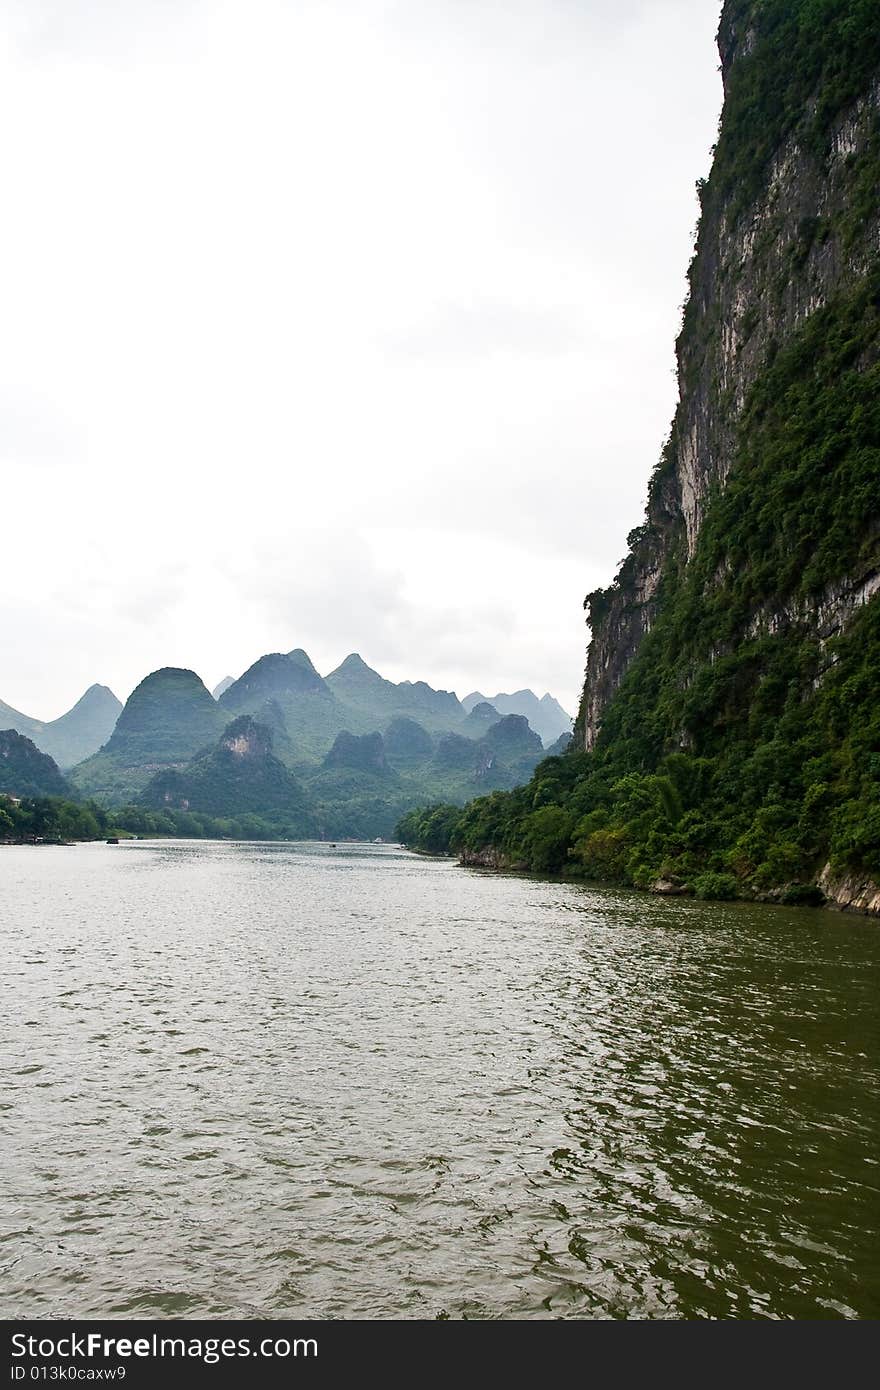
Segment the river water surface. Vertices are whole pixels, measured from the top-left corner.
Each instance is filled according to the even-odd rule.
[[[384,847],[140,842],[117,846],[0,849],[0,935],[3,951],[0,1237],[0,1309],[5,1317],[181,1316],[342,1318],[880,1317],[880,1045],[877,1013],[880,935],[877,923],[819,911],[682,902],[467,871]]]

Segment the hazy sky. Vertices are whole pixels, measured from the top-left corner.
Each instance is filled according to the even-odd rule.
[[[392,679],[421,678],[461,694],[529,686],[575,705],[585,659],[584,593],[612,578],[629,529],[641,522],[647,482],[675,407],[674,346],[697,212],[694,181],[707,172],[721,96],[714,39],[719,0],[77,0],[6,0],[0,12],[0,298],[0,456],[3,471],[0,698],[42,719],[57,716],[94,680],[122,696],[158,665],[192,666],[210,686],[266,652],[304,646],[325,674],[353,649]]]

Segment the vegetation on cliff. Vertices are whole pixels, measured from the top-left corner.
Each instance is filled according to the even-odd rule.
[[[783,140],[793,135],[822,154],[833,120],[863,94],[880,65],[880,36],[876,0],[727,0],[721,19],[719,41],[726,64],[738,59],[736,81],[730,84],[712,170],[713,191],[735,216],[764,193],[768,169]]]
[[[397,830],[404,843],[431,852],[476,852],[493,845],[510,866],[646,887],[659,880],[690,887],[698,896],[721,897],[777,892],[789,901],[818,901],[815,883],[826,861],[837,871],[880,876],[880,608],[875,602],[859,611],[845,634],[829,642],[823,659],[831,662],[816,690],[805,696],[818,670],[819,647],[795,630],[785,638],[755,639],[714,664],[696,693],[675,688],[678,699],[688,696],[689,750],[675,747],[673,706],[662,707],[663,676],[673,689],[675,633],[658,623],[656,640],[634,665],[609,710],[596,749],[544,760],[527,786],[476,800],[464,808],[436,806],[403,819]]]
[[[508,865],[638,885],[686,886],[699,896],[771,895],[816,901],[822,867],[880,878],[880,598],[875,597],[880,573],[880,264],[876,255],[879,37],[875,7],[856,0],[727,0],[720,29],[727,95],[716,157],[702,196],[703,215],[679,350],[682,400],[670,440],[651,482],[647,522],[629,535],[630,552],[611,587],[588,596],[591,626],[610,652],[626,638],[622,679],[590,704],[590,670],[573,751],[542,761],[528,785],[473,802],[461,813],[437,806],[400,824],[401,837],[415,847],[492,854]],[[797,306],[776,334],[772,314],[749,343],[748,332],[768,306],[746,301],[735,332],[718,318],[719,284],[730,271],[731,226],[739,219],[783,238],[774,248],[778,294]],[[821,178],[832,121],[858,97],[862,101],[859,137],[844,159],[835,152],[836,214],[823,222],[810,208],[825,205]],[[682,429],[691,419],[706,421],[703,513],[686,528],[682,468],[700,466],[699,449],[686,450]],[[722,380],[744,343],[757,357],[741,401]],[[774,156],[789,137],[809,152],[791,158],[770,195],[767,181]],[[804,207],[795,238],[780,230],[779,201]],[[798,280],[819,239],[825,248],[804,284]],[[758,272],[731,299],[764,292]],[[710,470],[730,439],[729,472]],[[591,749],[584,751],[584,732],[592,723]]]

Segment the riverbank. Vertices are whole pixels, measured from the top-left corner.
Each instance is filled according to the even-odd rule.
[[[742,885],[737,885],[737,890],[717,893],[695,891],[688,885],[677,880],[658,878],[648,885],[625,885],[628,889],[656,896],[693,898],[703,901],[721,901],[734,900],[775,905],[816,907],[880,918],[880,886],[868,877],[851,874],[834,874],[830,864],[826,864],[815,884],[786,884],[765,891],[743,891]],[[494,872],[533,876],[527,863],[511,859],[493,845],[476,850],[461,849],[457,862],[463,867],[479,868]],[[570,871],[554,875],[534,875],[548,880],[611,887],[622,886],[611,880],[598,880]],[[718,875],[726,883],[730,877]]]

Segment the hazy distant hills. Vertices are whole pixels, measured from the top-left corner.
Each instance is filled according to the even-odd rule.
[[[108,687],[94,683],[69,711],[54,721],[43,722],[26,715],[0,701],[0,728],[15,730],[33,741],[40,750],[53,758],[60,768],[67,770],[100,748],[111,735],[123,706]]]
[[[34,788],[95,798],[107,806],[137,805],[154,811],[189,812],[234,824],[265,825],[267,832],[295,837],[317,834],[330,837],[390,835],[403,812],[435,800],[462,803],[482,791],[510,788],[526,780],[545,753],[541,738],[568,739],[571,722],[554,699],[525,690],[486,701],[476,693],[464,700],[420,681],[390,682],[354,652],[324,678],[303,649],[263,655],[237,679],[226,677],[211,694],[195,671],[165,667],[146,676],[122,707],[107,687],[93,686],[67,715],[46,725],[0,704],[0,720],[24,738],[6,751],[6,790],[29,796]],[[40,748],[69,770],[70,787],[49,759],[40,765]]]
[[[329,750],[337,733],[343,730],[363,727],[354,712],[337,700],[328,683],[319,674],[307,654],[299,648],[286,654],[274,653],[262,656],[220,695],[217,705],[227,721],[234,715],[248,713],[262,723],[272,724],[265,707],[273,703],[283,722],[289,742],[290,755],[295,762],[316,762]]]
[[[560,735],[558,739],[546,748],[545,753],[547,757],[554,756],[560,756],[568,750],[572,743],[573,734],[571,730]]]
[[[155,774],[139,799],[142,805],[159,809],[196,810],[215,817],[237,817],[253,813],[276,820],[289,837],[300,838],[315,834],[315,821],[300,783],[284,764],[272,752],[272,730],[243,714],[229,724],[216,744],[191,760],[183,770],[170,769]]]
[[[510,788],[527,779],[543,754],[541,742],[524,717],[511,715],[495,720],[479,739],[451,731],[435,735],[407,716],[394,717],[384,730],[358,734],[342,729],[320,762],[290,767],[290,750],[298,747],[281,720],[279,700],[263,701],[277,729],[247,714],[236,715],[213,739],[186,755],[223,716],[215,701],[213,719],[203,685],[192,672],[167,668],[148,677],[134,692],[107,746],[74,771],[78,790],[115,805],[126,803],[152,811],[183,812],[215,819],[215,833],[332,838],[390,836],[403,813],[433,800],[463,803],[478,792]],[[263,687],[251,691],[256,700],[267,693]],[[275,747],[279,726],[282,746]]]
[[[476,692],[461,702],[452,691],[436,690],[423,681],[393,683],[368,666],[359,653],[351,653],[336,669],[323,679],[305,652],[300,648],[286,654],[275,653],[261,657],[236,681],[226,677],[213,692],[222,708],[235,713],[248,712],[259,718],[266,700],[276,700],[287,719],[292,735],[306,758],[322,756],[328,750],[337,731],[370,732],[383,727],[395,718],[412,718],[432,734],[455,730],[476,737],[505,714],[523,715],[545,744],[572,730],[572,720],[549,693],[540,699],[529,689],[487,700]]]
[[[391,835],[400,817],[409,809],[435,801],[463,803],[480,792],[514,787],[527,779],[544,754],[541,742],[522,717],[509,716],[495,722],[479,740],[451,731],[437,735],[407,717],[396,717],[383,732],[358,735],[341,732],[319,768],[303,774],[303,783],[311,798],[320,833],[327,837]]]
[[[466,712],[454,693],[434,689],[424,682],[404,682],[395,684],[385,679],[366,664],[359,654],[353,652],[327,678],[326,685],[340,701],[358,714],[364,723],[371,728],[397,717],[412,717],[427,729],[435,732],[457,726]]]
[[[460,731],[468,737],[479,737],[502,717],[495,706],[487,702],[478,702],[470,709],[460,727]]]
[[[461,705],[468,712],[481,703],[487,703],[496,709],[500,715],[516,714],[525,716],[531,727],[541,738],[546,747],[555,742],[561,734],[572,732],[573,720],[549,692],[539,699],[529,688],[510,694],[499,693],[493,697],[487,697],[478,692],[473,692],[462,700]]]

